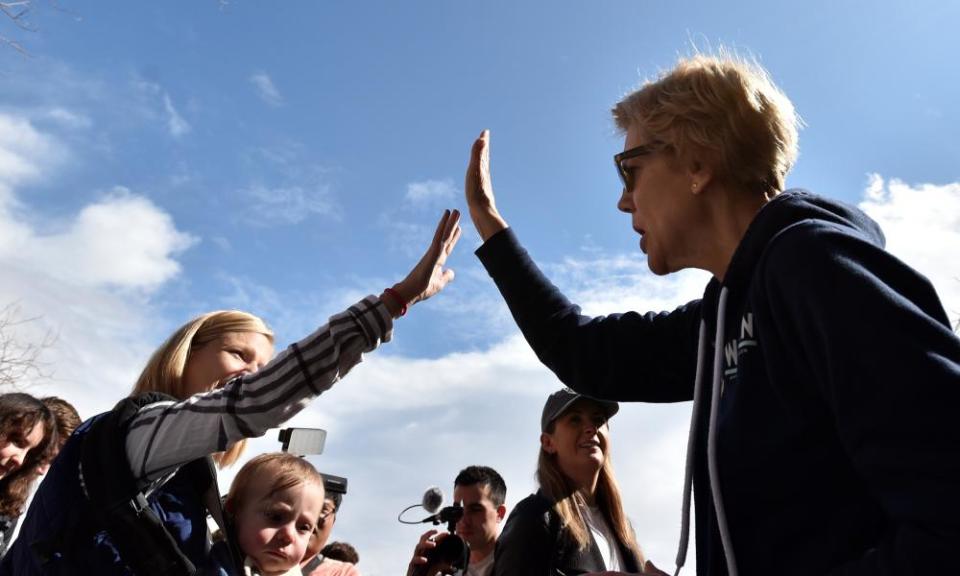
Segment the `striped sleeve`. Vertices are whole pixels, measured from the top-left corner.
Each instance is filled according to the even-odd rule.
[[[362,360],[362,354],[376,349],[381,342],[388,342],[392,334],[392,319],[383,303],[375,296],[369,296],[344,312],[330,318],[329,323],[283,351],[257,372],[233,379],[221,388],[193,396],[181,402],[161,402],[142,407],[127,428],[126,451],[133,473],[142,487],[195,459],[223,450],[240,439],[263,436],[268,429],[279,426],[299,412],[314,398],[329,388]]]

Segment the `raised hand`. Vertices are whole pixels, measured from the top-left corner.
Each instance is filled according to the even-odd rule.
[[[460,213],[456,210],[445,210],[437,226],[432,242],[420,260],[405,278],[383,294],[381,298],[393,315],[397,316],[408,306],[429,298],[442,290],[455,276],[454,270],[444,267],[445,262],[460,238],[461,230],[459,223]]]
[[[489,130],[484,130],[473,145],[470,160],[465,177],[465,196],[472,220],[481,238],[485,241],[492,235],[508,226],[496,208],[489,167],[489,150],[490,134]]]

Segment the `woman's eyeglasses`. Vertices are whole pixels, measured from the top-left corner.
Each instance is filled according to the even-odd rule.
[[[628,168],[624,165],[625,161],[637,157],[649,155],[663,148],[664,143],[658,140],[654,140],[645,144],[626,150],[615,155],[614,160],[618,175],[624,186],[624,192],[631,190],[633,186],[633,177],[632,170]]]
[[[317,525],[319,527],[324,525],[326,519],[337,511],[337,507],[336,504],[329,500],[325,500],[323,507],[322,507],[320,515],[318,516]]]

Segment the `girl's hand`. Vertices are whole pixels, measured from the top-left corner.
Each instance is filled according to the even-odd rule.
[[[447,258],[459,240],[461,233],[459,222],[459,210],[445,210],[438,224],[432,242],[421,259],[404,279],[382,294],[381,299],[394,317],[401,315],[405,308],[427,299],[439,292],[455,278],[454,270],[444,267]]]

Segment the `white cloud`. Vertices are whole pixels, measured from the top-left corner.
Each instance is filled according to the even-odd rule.
[[[34,221],[39,217],[28,219],[14,192],[16,186],[38,179],[55,168],[65,154],[56,139],[39,131],[23,118],[0,115],[0,261],[40,271],[52,277],[78,285],[93,286],[109,285],[126,288],[153,289],[179,273],[179,264],[172,258],[195,242],[194,238],[176,229],[170,216],[145,198],[118,187],[99,201],[85,207],[70,221],[63,223],[42,222],[39,228]]]
[[[568,258],[558,265],[544,266],[558,286],[569,286],[569,296],[581,305],[584,314],[594,315],[631,310],[644,312],[672,310],[678,305],[701,297],[710,275],[703,271],[689,270],[663,277],[654,276],[649,270],[645,258],[638,254],[618,254],[610,255],[598,251],[589,258]]]
[[[271,187],[256,184],[242,191],[249,202],[239,217],[247,223],[264,226],[297,224],[313,216],[340,217],[340,208],[333,198],[328,185],[318,184],[310,187],[297,185]]]
[[[147,100],[146,107],[140,112],[153,120],[162,119],[168,134],[175,139],[179,139],[192,131],[192,127],[176,108],[170,95],[163,87],[156,83],[136,78],[134,85]],[[162,109],[162,114],[158,113],[154,108],[159,105]]]
[[[415,206],[434,205],[438,203],[446,202],[458,196],[458,191],[452,180],[448,179],[442,180],[429,180],[418,182],[413,182],[408,184],[405,196],[405,200],[409,203]]]
[[[382,213],[378,218],[377,222],[378,226],[384,229],[384,239],[387,249],[413,261],[421,255],[431,240],[434,230],[426,225],[398,219],[395,214]]]
[[[44,116],[68,128],[75,129],[86,129],[92,127],[92,120],[87,116],[62,107],[55,107],[46,111]]]
[[[886,180],[877,174],[872,173],[859,206],[880,224],[886,237],[888,250],[929,278],[939,294],[947,312],[955,323],[960,314],[960,217],[960,181],[939,185],[929,183],[910,185],[896,179]]]
[[[378,218],[378,225],[385,230],[386,244],[388,249],[410,258],[419,257],[430,241],[435,230],[436,223],[442,209],[449,208],[460,194],[451,179],[429,180],[408,183],[403,203],[382,211]],[[429,214],[426,221],[419,217]]]
[[[330,174],[335,169],[320,165],[309,158],[309,152],[297,141],[289,140],[249,150],[243,156],[250,183],[240,190],[241,202],[231,201],[229,209],[236,219],[255,226],[274,226],[293,225],[318,216],[339,220],[342,210],[333,191]]]
[[[284,100],[282,96],[269,75],[264,72],[257,72],[250,76],[249,80],[254,87],[258,96],[266,103],[275,107],[282,105]]]
[[[52,377],[33,382],[28,391],[38,395],[58,395],[73,403],[84,418],[108,409],[129,392],[151,349],[169,329],[155,317],[146,301],[137,295],[124,295],[98,287],[70,284],[33,267],[27,267],[0,259],[4,272],[0,287],[0,303],[17,302],[22,311],[21,317],[37,319],[23,326],[17,335],[27,342],[39,342],[48,332],[56,335],[56,339],[41,357]]]
[[[191,131],[192,127],[180,114],[174,106],[169,94],[164,93],[163,98],[164,108],[167,115],[167,124],[168,132],[175,138],[179,138],[187,134]]]
[[[85,207],[71,221],[52,232],[41,232],[11,208],[18,204],[8,186],[7,202],[0,202],[0,262],[40,271],[51,277],[77,285],[90,286],[107,286],[151,290],[177,275],[180,267],[173,257],[191,246],[197,239],[177,230],[170,216],[144,197],[136,195],[123,188],[117,188],[101,200]],[[16,181],[43,165],[15,159],[0,166],[0,189],[5,181]],[[14,157],[6,146],[0,145],[0,159]]]
[[[196,238],[177,230],[170,216],[144,197],[136,195],[123,188],[117,188],[101,200],[84,207],[67,227],[58,233],[46,234],[30,233],[0,251],[7,259],[47,270],[50,275],[79,285],[98,286],[112,286],[151,290],[179,274],[180,266],[173,257],[196,243]]]
[[[15,195],[15,185],[38,181],[54,172],[65,153],[61,144],[25,119],[0,115],[0,180],[0,188],[6,192],[0,201],[0,304],[17,302],[24,318],[37,318],[21,327],[18,336],[37,342],[49,331],[57,335],[56,342],[42,356],[54,375],[52,380],[36,383],[30,392],[59,395],[74,403],[84,417],[106,409],[128,392],[154,343],[170,328],[151,311],[149,293],[179,273],[175,256],[194,240],[176,229],[169,215],[143,197],[120,188],[63,221],[46,218],[21,203]]]
[[[56,164],[62,159],[63,153],[61,146],[55,139],[38,131],[27,119],[0,113],[0,187],[10,188],[36,179],[40,176],[42,167]],[[0,210],[4,195],[0,192]]]

